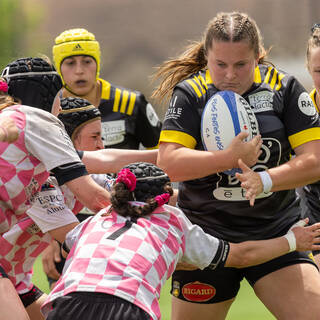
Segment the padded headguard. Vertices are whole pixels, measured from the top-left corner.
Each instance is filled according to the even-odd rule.
[[[95,36],[91,33],[85,29],[79,28],[63,31],[55,40],[55,44],[53,47],[53,58],[55,66],[62,79],[64,85],[65,83],[62,78],[61,71],[61,65],[64,59],[68,57],[80,55],[92,56],[95,60],[97,65],[97,69],[96,78],[98,78],[100,70],[100,49],[99,42],[95,40]]]
[[[170,183],[170,180],[167,174],[161,169],[155,165],[150,163],[144,162],[137,162],[128,165],[124,167],[129,169],[136,177],[136,187],[134,190],[135,197],[137,201],[145,202],[149,198],[153,198],[156,196],[164,193],[164,186],[168,183]]]
[[[63,123],[67,132],[72,140],[73,141],[76,136],[78,131],[85,125],[93,121],[100,120],[101,116],[99,109],[94,106],[88,101],[84,99],[80,98],[71,97],[67,97],[60,100],[60,104],[62,109],[59,114],[58,117]]]
[[[52,104],[57,93],[62,87],[62,82],[60,77],[52,65],[45,60],[37,57],[35,58],[29,57],[27,58],[20,58],[8,64],[3,70],[1,76],[6,79],[9,87],[8,94],[20,100],[22,104],[34,107],[51,112]]]

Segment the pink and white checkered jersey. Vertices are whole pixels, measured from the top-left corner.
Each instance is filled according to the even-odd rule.
[[[30,205],[30,198],[34,196],[48,177],[50,170],[67,163],[75,162],[79,162],[80,160],[69,137],[65,131],[62,123],[55,117],[46,111],[26,106],[13,106],[4,109],[0,114],[0,116],[10,116],[15,122],[19,129],[19,137],[17,141],[13,143],[0,143],[0,234],[4,233],[20,219],[24,216]]]
[[[47,315],[51,309],[52,303],[55,299],[73,292],[100,292],[120,297],[138,306],[149,314],[152,319],[160,319],[161,315],[158,301],[161,289],[166,280],[170,277],[179,261],[195,265],[202,269],[208,266],[216,255],[219,244],[219,240],[207,234],[198,226],[191,223],[185,216],[180,209],[171,206],[165,205],[155,210],[151,215],[139,219],[125,232],[115,240],[107,239],[114,231],[123,227],[129,218],[123,217],[113,211],[110,215],[104,215],[108,210],[108,208],[102,210],[95,216],[86,220],[67,234],[66,243],[71,250],[66,261],[63,274],[42,308],[42,312]]]
[[[59,186],[55,176],[50,176],[37,194],[33,198],[31,208],[27,210],[28,217],[22,219],[0,237],[0,264],[17,290],[18,294],[23,294],[31,290],[33,285],[32,280],[32,270],[34,263],[37,258],[48,246],[53,239],[47,232],[57,228],[65,226],[78,221],[75,215],[84,207],[76,198],[66,185]],[[110,191],[110,187],[112,180],[108,175],[102,174],[91,176],[98,184]]]

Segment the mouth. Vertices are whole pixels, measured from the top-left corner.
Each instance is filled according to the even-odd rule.
[[[79,80],[75,81],[75,83],[76,85],[81,87],[86,85],[87,81],[85,80]]]

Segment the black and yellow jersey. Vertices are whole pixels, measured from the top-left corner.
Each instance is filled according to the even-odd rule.
[[[103,79],[99,79],[102,85],[101,100],[99,107],[102,118],[102,135],[104,142],[104,147],[109,148],[138,149],[140,143],[146,148],[157,148],[161,128],[161,123],[151,104],[149,104],[142,93],[119,87],[111,84]]]
[[[259,195],[253,207],[249,207],[249,203],[245,198],[245,193],[236,177],[219,173],[202,178],[183,182],[179,184],[178,205],[194,223],[201,225],[208,232],[229,241],[242,241],[252,239],[261,239],[270,237],[274,234],[288,229],[288,226],[296,220],[300,214],[298,202],[294,190],[282,191]],[[320,124],[318,114],[308,94],[299,82],[293,77],[270,66],[260,65],[255,69],[255,76],[253,85],[243,96],[250,105],[256,116],[259,126],[259,130],[263,140],[262,153],[253,170],[260,171],[277,166],[289,160],[295,148],[311,140],[320,139]],[[170,142],[177,143],[189,148],[204,150],[201,139],[201,116],[207,101],[219,90],[213,85],[209,72],[205,70],[197,73],[177,85],[174,90],[165,118],[159,142]]]
[[[303,208],[304,212],[304,216],[309,218],[309,223],[315,223],[320,221],[320,181],[315,182],[315,183],[307,185],[300,189],[299,195],[302,197]],[[316,89],[314,89],[310,92],[310,96],[318,112],[319,112],[319,108],[316,103],[316,93],[317,95]]]

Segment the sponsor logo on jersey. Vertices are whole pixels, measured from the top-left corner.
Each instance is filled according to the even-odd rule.
[[[36,223],[34,223],[28,227],[27,230],[28,233],[33,235],[36,234],[41,231],[41,230]]]
[[[255,113],[264,112],[273,110],[273,98],[274,94],[273,92],[265,91],[260,91],[262,92],[255,93],[251,95],[248,96],[250,105],[254,110]]]
[[[189,283],[183,286],[182,289],[182,294],[185,299],[189,301],[199,302],[203,302],[207,301],[211,299],[215,296],[216,292],[216,290],[213,286],[203,283],[196,281],[195,282]]]
[[[231,188],[225,187],[219,187],[215,189],[214,188],[213,193],[214,197],[219,200],[230,201],[248,201],[245,196],[246,192],[246,190],[240,187]],[[272,191],[268,193],[262,193],[256,196],[256,199],[260,199],[268,197],[272,195]]]
[[[159,119],[155,111],[150,103],[148,103],[146,107],[146,112],[147,118],[152,126],[156,127],[158,125],[159,121]]]
[[[29,202],[31,197],[31,196],[35,194],[39,189],[40,185],[39,187],[38,181],[33,178],[32,178],[30,182],[25,188],[25,193],[28,200],[29,198]]]
[[[302,92],[304,93],[301,93],[298,99],[298,106],[301,112],[306,115],[309,116],[315,116],[317,113],[317,111],[315,107],[311,98],[307,92]]]
[[[120,143],[124,141],[125,137],[126,130],[125,129],[125,120],[115,120],[117,121],[112,121],[102,122],[102,136],[104,139],[104,146],[108,146]]]
[[[180,293],[180,283],[177,281],[173,281],[172,288],[172,295],[175,297],[179,297]]]
[[[43,191],[54,190],[55,188],[55,186],[54,185],[49,183],[46,183],[41,186],[41,191]]]
[[[72,51],[84,51],[84,50],[79,43],[77,44],[73,47]]]
[[[181,116],[182,112],[182,108],[177,107],[175,106],[178,98],[179,97],[175,96],[171,99],[169,106],[169,107],[165,115],[165,120],[170,119],[177,119]]]
[[[65,130],[61,129],[60,128],[60,133],[63,139],[67,145],[70,149],[74,149],[74,146],[69,136]]]

